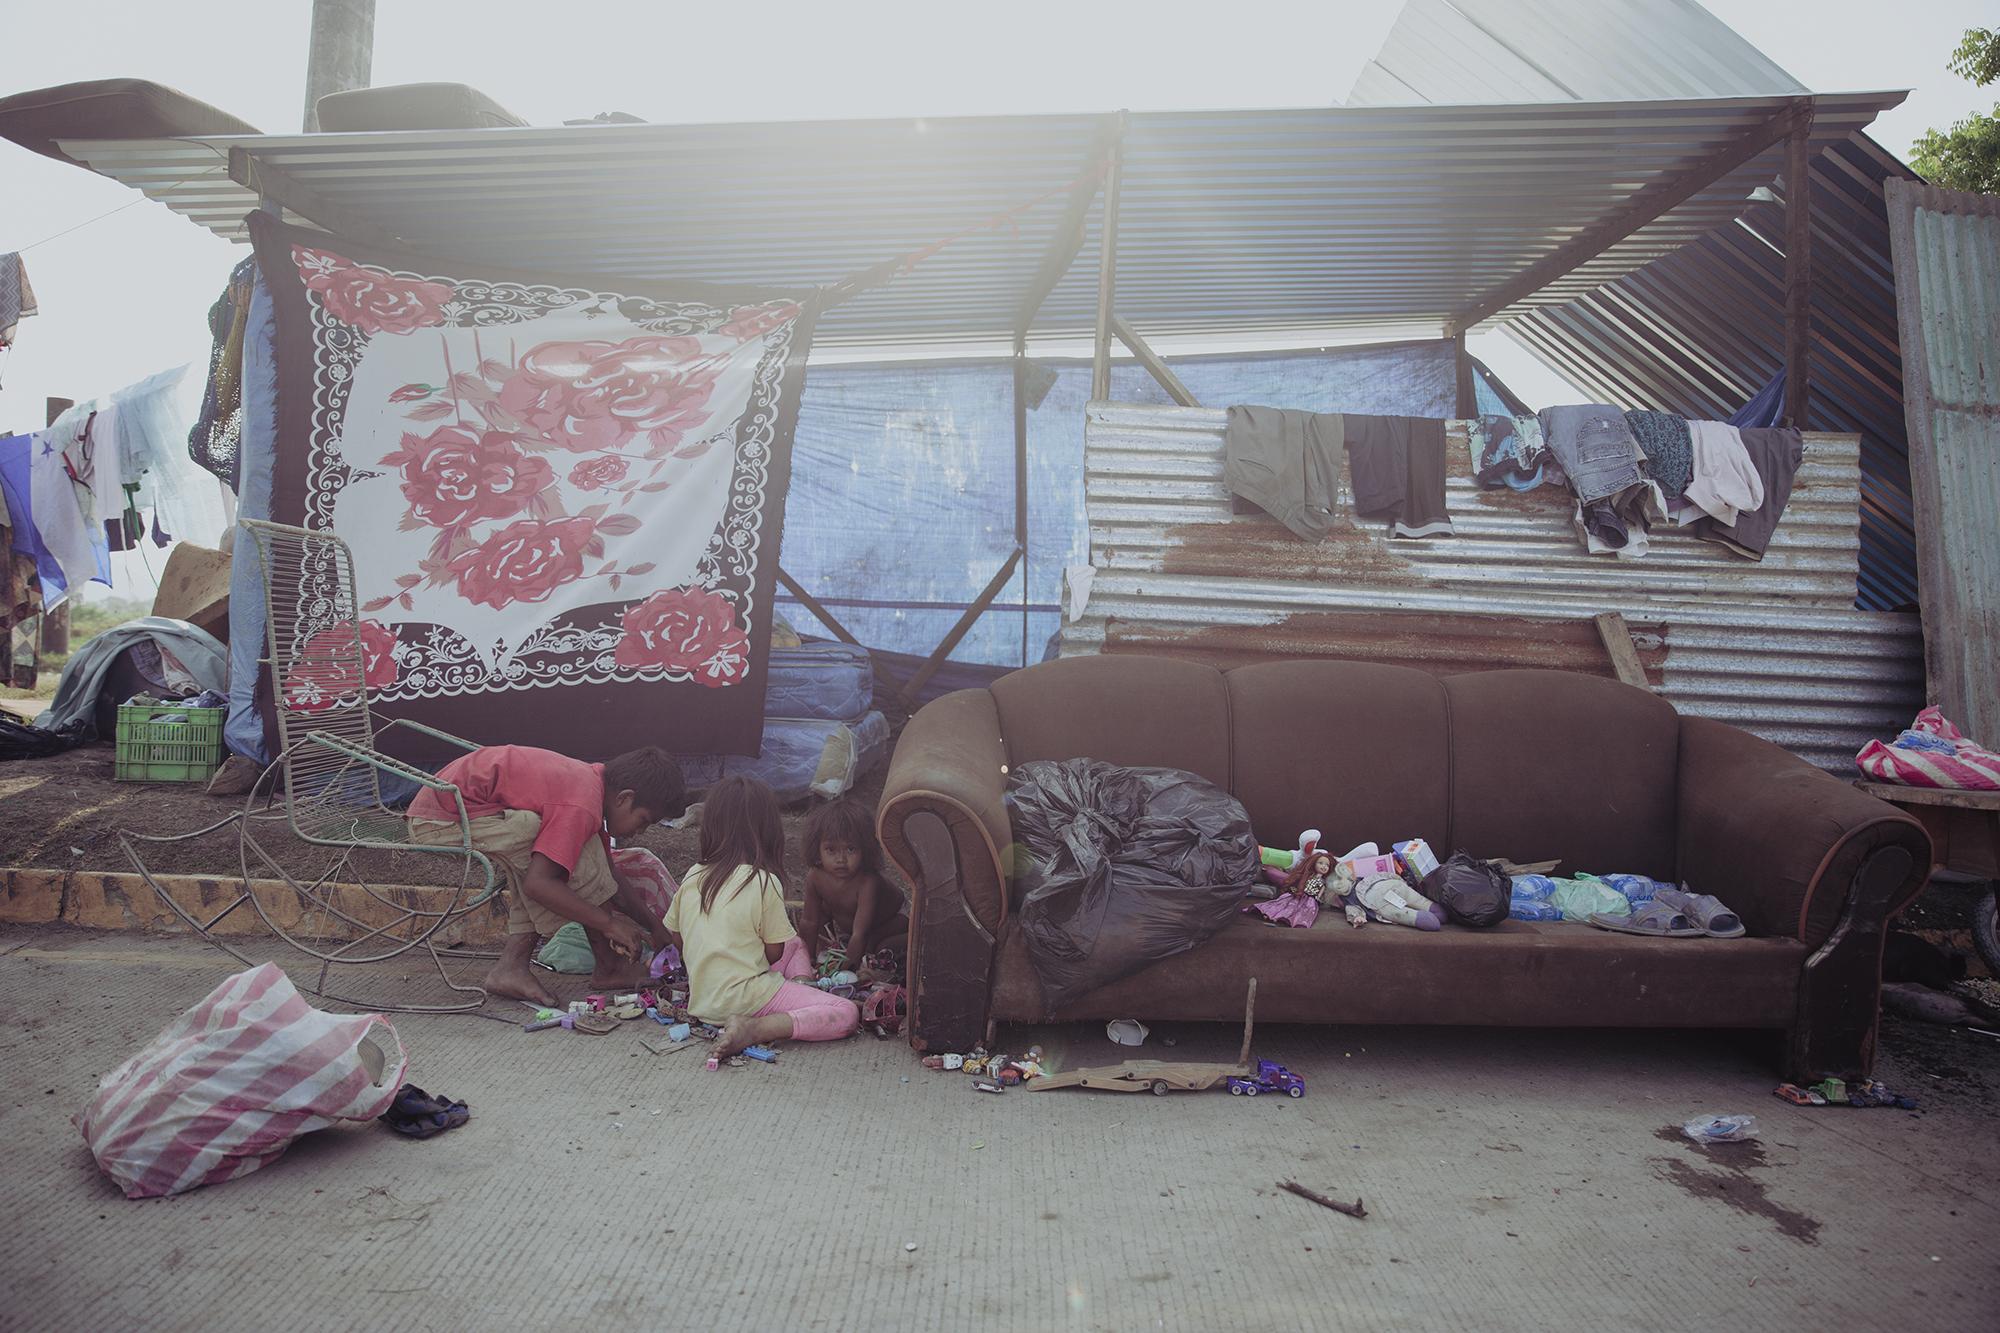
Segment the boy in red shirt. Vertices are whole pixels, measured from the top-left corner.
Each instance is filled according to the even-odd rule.
[[[506,942],[500,957],[481,983],[490,994],[551,1006],[555,1000],[530,971],[530,963],[541,940],[572,920],[583,925],[597,963],[590,984],[602,990],[643,984],[644,970],[634,965],[652,947],[664,947],[668,941],[661,920],[651,918],[640,892],[613,869],[606,837],[631,838],[652,824],[681,815],[686,805],[683,778],[676,761],[655,746],[622,754],[602,764],[590,764],[528,746],[483,747],[450,762],[437,775],[460,790],[468,819],[471,845],[487,856],[504,879],[510,902]],[[431,845],[458,845],[463,830],[447,795],[426,787],[410,804],[408,815],[413,841]]]

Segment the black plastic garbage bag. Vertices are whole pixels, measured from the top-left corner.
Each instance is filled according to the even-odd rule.
[[[1421,882],[1420,891],[1443,909],[1450,919],[1462,925],[1484,928],[1493,926],[1508,917],[1511,900],[1511,881],[1495,867],[1460,850],[1431,872]]]
[[[1091,760],[1032,761],[1014,770],[1008,801],[1014,831],[1023,849],[1020,917],[1029,955],[1041,981],[1047,1006],[1052,1012],[1091,991],[1208,941],[1239,912],[1258,873],[1258,849],[1244,806],[1226,791],[1191,773],[1163,768],[1129,768]]]

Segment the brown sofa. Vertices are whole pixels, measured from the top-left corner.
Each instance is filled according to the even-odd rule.
[[[878,819],[884,847],[912,884],[911,1039],[920,1050],[968,1049],[998,1021],[1109,1019],[1237,1020],[1247,977],[1257,977],[1259,1019],[1333,1023],[1482,1022],[1501,1025],[1751,1028],[1787,1031],[1787,1076],[1864,1075],[1873,1061],[1884,926],[1923,886],[1931,845],[1917,822],[1762,740],[1714,720],[1683,717],[1653,693],[1605,679],[1555,671],[1507,670],[1442,677],[1386,665],[1317,660],[1251,665],[1224,672],[1182,660],[1120,655],[1048,662],[936,700],[910,720],[894,755]],[[1004,785],[1010,764],[1073,757],[1192,770],[1236,794],[1264,843],[1288,847],[1309,826],[1335,848],[1421,836],[1437,849],[1674,879],[1720,897],[1742,915],[1750,936],[1735,940],[1639,938],[1566,923],[1524,923],[1427,933],[1381,924],[1353,931],[1333,912],[1304,932],[1239,920],[1202,945],[1048,1012],[1017,921]]]

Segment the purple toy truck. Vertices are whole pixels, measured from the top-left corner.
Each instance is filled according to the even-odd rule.
[[[1295,1099],[1305,1096],[1305,1084],[1303,1078],[1277,1063],[1260,1059],[1257,1063],[1257,1072],[1255,1078],[1229,1077],[1225,1083],[1231,1095],[1257,1096],[1266,1093],[1282,1092]]]

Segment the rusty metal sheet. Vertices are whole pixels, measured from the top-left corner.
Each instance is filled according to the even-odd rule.
[[[1585,555],[1573,530],[1566,491],[1485,492],[1473,483],[1462,422],[1448,427],[1448,499],[1458,536],[1425,542],[1390,541],[1376,525],[1350,526],[1315,547],[1260,514],[1235,515],[1222,481],[1222,410],[1104,404],[1089,408],[1086,424],[1086,483],[1093,570],[1080,616],[1072,603],[1063,633],[1063,654],[1132,650],[1187,655],[1223,666],[1280,657],[1325,656],[1409,665],[1442,673],[1530,665],[1614,674],[1590,617],[1610,609],[1625,615],[1650,682],[1684,711],[1740,724],[1833,771],[1847,770],[1864,741],[1899,729],[1921,703],[1923,660],[1915,616],[1853,610],[1857,529],[1857,443],[1852,436],[1809,435],[1797,488],[1765,562],[1757,564],[1670,529],[1656,533],[1651,555],[1633,560]]]
[[[1966,733],[1990,745],[2000,738],[2000,198],[1897,181],[1888,186],[1888,210],[1895,265],[1919,554],[1920,590],[1931,696]]]

